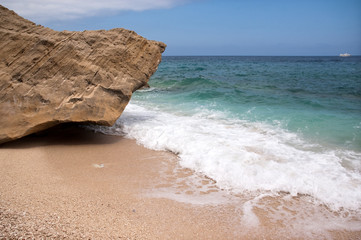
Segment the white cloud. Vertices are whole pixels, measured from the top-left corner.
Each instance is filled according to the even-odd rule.
[[[2,0],[0,4],[16,12],[21,16],[33,20],[37,20],[41,22],[44,22],[56,20],[67,20],[104,14],[120,11],[141,11],[153,9],[171,8],[189,1],[190,0]]]

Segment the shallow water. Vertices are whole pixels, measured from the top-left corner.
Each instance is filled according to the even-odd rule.
[[[293,196],[305,195],[311,197],[313,204],[317,205],[321,204],[333,211],[347,213],[347,216],[360,216],[361,210],[361,57],[344,58],[334,57],[164,57],[159,69],[149,82],[152,88],[136,92],[131,102],[113,127],[96,129],[109,134],[121,134],[135,139],[146,147],[158,150],[167,150],[178,154],[180,165],[212,178],[219,188],[228,190],[235,194],[249,193],[256,196],[278,196],[281,192]]]

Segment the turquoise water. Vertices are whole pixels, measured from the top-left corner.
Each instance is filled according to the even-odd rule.
[[[276,125],[293,132],[297,133],[311,142],[319,142],[323,144],[351,149],[357,151],[361,150],[361,57],[342,58],[338,57],[164,57],[159,69],[149,82],[154,91],[135,93],[134,100],[139,103],[144,103],[174,112],[180,111],[184,113],[193,114],[200,109],[216,110],[225,113],[227,118],[234,118],[256,122],[265,122],[272,125]]]
[[[322,204],[335,211],[349,211],[347,216],[361,216],[361,57],[342,58],[338,57],[164,57],[157,71],[149,81],[151,88],[137,91],[121,116],[113,127],[96,129],[105,133],[124,135],[151,149],[171,151],[178,155],[180,167],[188,168],[212,178],[220,188],[236,193],[244,193],[256,196],[273,195],[277,196],[281,193],[287,193],[291,196],[310,196],[316,204]]]

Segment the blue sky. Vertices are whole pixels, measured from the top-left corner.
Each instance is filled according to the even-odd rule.
[[[107,29],[121,27],[133,30],[146,38],[165,42],[168,46],[164,55],[309,55],[337,55],[341,53],[348,52],[354,55],[361,55],[361,0],[212,0],[105,0],[99,1],[65,0],[61,1],[49,0],[3,0],[3,5],[14,10],[23,16],[39,24],[58,30],[84,30]]]

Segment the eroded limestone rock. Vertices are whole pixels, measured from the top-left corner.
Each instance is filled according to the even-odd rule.
[[[16,139],[35,132],[40,131],[64,122],[86,122],[104,125],[112,125],[121,114],[129,101],[133,92],[146,85],[150,77],[156,70],[161,60],[161,53],[165,50],[166,44],[148,40],[129,30],[121,29],[75,32],[66,31],[58,32],[33,23],[0,5],[0,143]]]

